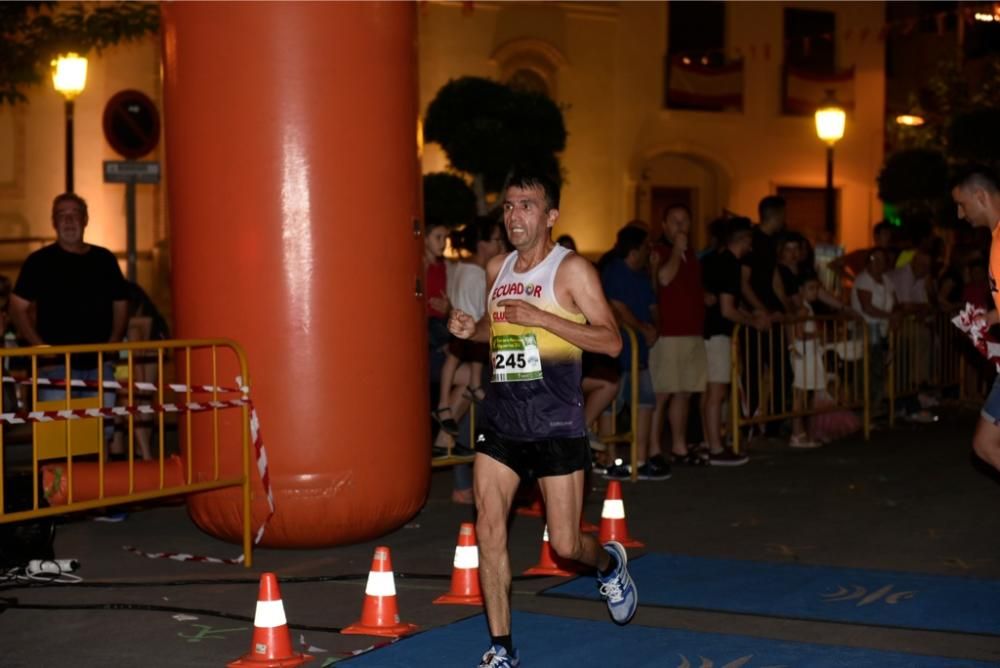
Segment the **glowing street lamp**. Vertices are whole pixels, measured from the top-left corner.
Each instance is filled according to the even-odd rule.
[[[87,59],[75,53],[68,53],[57,57],[52,63],[52,75],[54,88],[65,97],[65,192],[74,192],[73,170],[74,164],[73,130],[74,100],[85,89],[87,70]]]
[[[833,183],[834,146],[844,135],[846,120],[846,113],[843,107],[836,101],[833,90],[828,90],[827,95],[815,113],[815,121],[817,136],[827,144],[826,183],[825,199],[826,219],[826,229],[833,241],[836,232],[834,192]]]
[[[897,124],[910,127],[918,127],[924,125],[927,120],[922,116],[914,114],[902,114],[895,117],[895,120]]]

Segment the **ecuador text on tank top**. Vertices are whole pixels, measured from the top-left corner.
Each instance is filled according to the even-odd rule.
[[[543,328],[517,325],[506,322],[500,302],[507,300],[523,300],[545,311],[576,323],[587,322],[583,314],[574,314],[561,307],[556,299],[554,287],[556,273],[561,263],[571,251],[556,244],[542,263],[522,274],[513,270],[518,256],[516,251],[506,258],[489,293],[490,341],[492,376],[485,411],[489,426],[498,434],[514,440],[538,440],[548,438],[579,437],[585,433],[581,384],[581,349]]]

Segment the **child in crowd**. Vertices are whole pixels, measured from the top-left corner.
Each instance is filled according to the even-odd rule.
[[[440,378],[450,335],[447,329],[447,320],[450,309],[450,304],[447,294],[447,268],[443,257],[448,237],[448,228],[445,224],[435,221],[428,221],[425,226],[424,249],[425,290],[427,298],[426,308],[431,379],[432,383]],[[448,434],[457,435],[459,427],[451,415],[449,406],[433,411],[433,417]]]
[[[448,287],[448,301],[477,320],[485,313],[486,276],[485,266],[490,259],[502,251],[502,239],[497,219],[481,217],[451,235],[452,246],[460,253],[460,261],[455,265]],[[484,364],[489,358],[489,345],[482,343],[470,342],[452,337],[447,349],[446,359],[442,368],[438,408],[434,413],[438,416],[446,415],[453,420],[459,419],[452,392],[456,385],[465,385],[465,398],[472,401],[481,401],[486,397],[481,382]],[[456,382],[456,374],[461,364],[468,364],[467,382]]]
[[[819,340],[820,332],[811,303],[819,299],[820,284],[818,278],[814,273],[802,277],[799,287],[798,299],[797,320],[789,326],[792,328],[791,361],[793,374],[793,410],[797,413],[808,409],[811,393],[825,390],[827,381],[823,358],[823,342]],[[806,431],[803,418],[797,415],[793,420],[793,432],[789,442],[790,447],[803,448],[819,447],[819,443],[810,439]]]

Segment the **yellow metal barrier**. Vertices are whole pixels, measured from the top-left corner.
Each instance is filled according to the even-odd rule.
[[[441,457],[432,458],[431,463],[432,468],[443,468],[459,464],[466,464],[470,463],[474,460],[474,456],[459,456],[451,454],[455,443],[448,446],[446,455]],[[469,433],[468,437],[469,447],[474,449],[476,438],[476,421],[475,416],[476,406],[476,402],[470,400],[470,405],[468,410],[469,418]]]
[[[249,387],[249,376],[245,353],[237,343],[223,338],[129,343],[15,348],[0,348],[6,386],[31,389],[16,399],[20,405],[11,405],[11,394],[0,393],[0,413],[4,413],[0,438],[0,523],[34,520],[50,516],[194,493],[240,485],[243,493],[243,566],[252,566],[250,409],[246,402],[240,403],[242,470],[237,474],[220,473],[219,413],[227,402],[246,398],[240,388],[221,388],[235,384],[235,377],[219,381],[220,362],[239,374],[243,387]],[[156,414],[159,448],[155,462],[136,462],[135,451],[136,415],[132,412],[116,417],[95,416],[52,422],[37,422],[41,410],[65,411],[112,407],[102,402],[111,391],[104,383],[120,383],[117,393],[131,407],[137,407],[136,364],[155,364],[157,372],[153,403],[161,407],[170,403],[193,404],[193,395],[210,396],[212,447],[212,474],[195,482],[193,467],[192,414],[184,408],[169,414],[140,401],[147,415]],[[32,499],[28,509],[8,509],[6,484],[7,470],[17,468],[16,456],[9,457],[18,446],[26,446],[30,426],[30,467]],[[39,486],[45,462],[65,461],[65,504],[42,506]],[[105,419],[127,422],[126,461],[110,463],[104,449]],[[180,453],[188,453],[183,462],[167,456],[165,445],[166,421],[176,424],[176,414],[186,414]],[[63,378],[74,379],[73,358],[86,354],[94,360],[92,382],[83,387],[62,382]],[[192,357],[197,358],[197,367],[212,369],[208,388],[192,384]],[[117,473],[124,463],[128,471],[124,493],[107,493],[115,485],[108,472]],[[80,492],[88,483],[82,471],[92,471],[96,465],[96,492]],[[117,362],[121,366],[120,381],[107,369]],[[153,481],[141,485],[137,473],[149,473]],[[40,391],[57,397],[39,402]],[[231,352],[232,359],[220,359],[220,351]],[[177,370],[178,355],[183,359],[183,373]],[[62,469],[57,469],[55,487],[59,486]],[[95,497],[74,500],[74,495]]]
[[[963,390],[965,367],[961,352],[966,336],[950,322],[955,313],[939,313],[920,315],[912,314],[901,318],[891,330],[888,337],[887,390],[889,401],[889,426],[895,425],[895,400],[901,397],[912,396],[929,389],[941,389],[953,386]]]
[[[630,431],[618,433],[617,428],[617,407],[613,401],[612,406],[612,435],[600,435],[602,441],[609,444],[624,442],[630,444],[630,462],[631,480],[634,482],[638,480],[638,431],[639,409],[639,383],[638,340],[636,330],[626,325],[620,324],[621,329],[626,333],[626,344],[630,347],[631,353],[629,398],[630,418]]]
[[[863,414],[862,422],[865,440],[870,436],[870,355],[868,330],[861,321],[840,316],[793,317],[763,332],[737,324],[731,338],[730,432],[734,452],[740,453],[741,427],[794,418],[817,415],[834,410],[860,410]],[[801,385],[815,388],[824,387],[833,400],[832,404],[819,408],[796,400],[793,369],[797,365],[804,373],[817,375]],[[826,369],[824,362],[828,359],[836,360],[831,369]],[[810,338],[803,338],[806,332]]]

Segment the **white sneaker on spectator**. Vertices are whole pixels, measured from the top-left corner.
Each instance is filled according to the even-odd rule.
[[[602,452],[606,451],[607,447],[592,430],[588,429],[587,431],[587,435],[589,443],[591,449],[597,452]]]
[[[739,454],[735,453],[730,450],[724,450],[719,453],[710,453],[709,458],[709,464],[712,466],[719,466],[730,467],[741,466],[749,462],[749,458],[744,454]]]
[[[905,417],[908,421],[925,424],[937,422],[939,417],[927,410],[920,410]]]
[[[935,397],[929,394],[922,392],[918,394],[918,401],[922,409],[927,409],[939,406],[940,404],[939,400]]]
[[[809,449],[817,448],[823,446],[820,442],[810,439],[807,434],[803,433],[804,434],[793,434],[789,439],[789,446],[794,448]]]

